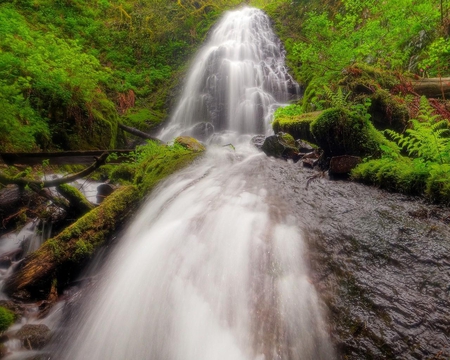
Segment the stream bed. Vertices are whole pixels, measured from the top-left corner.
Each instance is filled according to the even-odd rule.
[[[318,292],[329,308],[330,333],[342,359],[448,359],[450,354],[450,213],[448,209],[426,204],[420,199],[390,193],[348,181],[331,181],[310,170],[299,169],[300,165],[272,159],[271,164],[268,168],[270,180],[299,223],[309,247],[309,256],[313,280]]]

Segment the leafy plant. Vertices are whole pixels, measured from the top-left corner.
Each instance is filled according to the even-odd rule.
[[[420,103],[420,109],[418,119],[411,119],[412,128],[406,130],[406,135],[399,134],[392,130],[385,130],[385,132],[393,138],[401,147],[405,149],[410,156],[421,158],[425,161],[436,162],[442,164],[450,162],[450,131],[447,119],[440,119],[440,115],[433,115],[433,109],[429,104],[426,98],[422,97]]]

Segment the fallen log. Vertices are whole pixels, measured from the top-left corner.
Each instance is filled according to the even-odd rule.
[[[450,78],[423,78],[419,80],[412,81],[412,85],[413,89],[417,94],[425,96],[429,98],[450,98]]]
[[[41,299],[46,299],[50,294],[54,280],[58,282],[58,287],[63,287],[66,283],[67,279],[71,278],[79,267],[79,263],[89,258],[97,248],[105,243],[117,228],[121,224],[132,214],[139,201],[139,190],[134,186],[128,186],[117,190],[98,207],[88,213],[55,237],[45,242],[40,249],[26,257],[20,265],[20,269],[5,281],[3,291],[12,297],[20,300]]]
[[[109,155],[108,153],[104,153],[97,159],[96,159],[95,163],[80,172],[66,177],[49,180],[39,181],[31,180],[23,178],[12,178],[5,175],[0,172],[0,183],[6,185],[13,184],[18,185],[22,187],[29,186],[44,188],[57,186],[63,184],[69,183],[84,177],[96,170],[101,166],[105,164],[106,160]]]
[[[134,128],[119,123],[118,126],[118,127],[127,132],[138,137],[149,140],[155,141],[161,144],[163,144],[163,142],[161,140],[154,137],[146,133]]]
[[[26,257],[12,275],[5,281],[3,291],[9,296],[22,300],[44,300],[54,297],[56,283],[59,294],[75,278],[94,252],[109,241],[119,226],[129,218],[139,204],[139,200],[144,198],[162,179],[190,163],[205,151],[204,147],[194,146],[195,140],[179,138],[177,143],[189,150],[172,149],[162,145],[159,156],[152,156],[140,163],[135,175],[134,185],[123,187],[116,190],[101,204],[82,217],[55,237],[48,240],[42,245],[40,249]]]
[[[95,159],[106,153],[110,154],[113,153],[118,156],[113,160],[110,159],[111,163],[120,163],[129,160],[129,155],[135,151],[133,150],[114,149],[116,150],[98,150],[76,151],[51,152],[29,153],[22,152],[10,153],[0,153],[1,160],[8,165],[20,164],[33,166],[34,165],[42,165],[43,161],[48,161],[49,165],[69,165],[78,164],[85,165],[92,164]]]

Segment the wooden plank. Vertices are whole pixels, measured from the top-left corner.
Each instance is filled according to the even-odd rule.
[[[50,165],[71,165],[75,164],[84,165],[89,165],[95,162],[96,158],[99,158],[102,154],[106,152],[110,154],[115,152],[118,156],[117,159],[112,160],[111,163],[119,163],[128,159],[127,155],[131,154],[134,150],[125,150],[119,149],[117,150],[107,150],[73,151],[38,153],[0,153],[1,158],[6,164],[11,165],[17,164],[24,165],[41,165],[43,161],[48,160]]]

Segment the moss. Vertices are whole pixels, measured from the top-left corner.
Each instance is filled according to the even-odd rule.
[[[326,110],[312,122],[310,127],[311,132],[315,139],[315,143],[319,145],[324,151],[327,157],[342,155],[369,156],[380,156],[380,145],[390,146],[388,140],[379,132],[378,132],[368,120],[360,116],[345,109],[334,108]]]
[[[369,97],[372,101],[371,105],[368,111],[371,115],[372,121],[376,127],[383,130],[387,128],[393,129],[401,132],[405,127],[409,120],[409,111],[404,99],[399,96],[393,95],[388,91],[384,89],[378,89]]]
[[[439,165],[435,164],[431,169],[429,178],[427,180],[425,189],[425,193],[428,198],[433,202],[447,204],[445,205],[450,205],[450,164]]]
[[[65,198],[69,201],[71,213],[77,215],[75,216],[80,216],[93,209],[94,205],[90,203],[80,191],[76,188],[67,184],[62,184],[57,187],[57,191]]]
[[[375,160],[371,160],[360,164],[352,171],[351,175],[353,180],[372,185],[376,185],[389,191],[393,191],[413,195],[419,195],[423,194],[429,175],[428,169],[411,159],[404,157],[395,158],[384,158]]]
[[[289,134],[295,138],[293,139],[300,139],[305,140],[312,143],[315,143],[315,139],[312,134],[310,130],[310,126],[313,121],[317,119],[317,117],[321,115],[323,111],[316,111],[318,112],[305,113],[300,115],[292,116],[284,116],[276,118],[272,124],[274,132],[277,133],[281,131]]]
[[[348,67],[344,71],[344,75],[340,82],[340,85],[344,85],[351,91],[355,93],[366,93],[370,94],[379,88],[390,89],[400,84],[400,81],[397,75],[392,71],[385,70],[362,63],[358,63]]]
[[[196,152],[202,152],[206,150],[204,146],[197,140],[194,138],[186,136],[180,136],[175,139],[174,143],[179,145],[186,149]]]
[[[15,320],[15,316],[14,313],[7,309],[3,307],[0,307],[0,332],[2,332],[6,330],[13,324]]]
[[[145,131],[149,130],[158,124],[164,119],[165,115],[163,112],[152,110],[145,108],[136,108],[130,109],[127,114],[122,116],[122,119],[125,124],[141,130]]]

